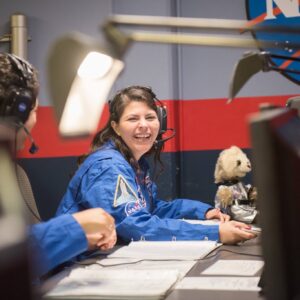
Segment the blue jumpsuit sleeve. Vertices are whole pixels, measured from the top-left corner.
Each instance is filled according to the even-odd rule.
[[[170,240],[208,240],[219,241],[219,226],[211,225],[190,224],[182,220],[166,218],[162,219],[155,215],[151,215],[143,210],[131,216],[126,218],[118,225],[117,230],[122,239],[128,242],[134,240]]]
[[[157,200],[156,202],[156,206],[153,213],[163,218],[171,218],[180,219],[184,218],[189,219],[195,219],[206,220],[205,215],[208,210],[212,208],[211,206],[205,203],[196,200],[184,199],[175,199],[171,201]]]
[[[52,219],[46,222],[39,223],[31,226],[29,232],[30,249],[32,256],[36,256],[39,258],[34,257],[35,263],[39,264],[36,275],[41,276],[60,264],[70,260],[79,254],[87,250],[88,246],[87,240],[84,232],[78,222],[74,219],[72,215],[66,214]]]
[[[197,219],[206,220],[205,215],[207,211],[213,208],[211,205],[204,203],[200,201],[187,199],[175,199],[171,201],[160,200],[156,199],[156,186],[153,182],[153,197],[154,201],[153,214],[154,214],[162,218],[189,219]]]
[[[181,220],[173,219],[176,207],[181,210],[179,203],[182,201],[177,201],[172,213],[162,218],[163,210],[163,205],[159,205],[157,208],[158,215],[151,213],[149,204],[143,205],[138,196],[137,186],[133,170],[125,163],[113,159],[104,161],[96,161],[82,179],[80,191],[77,195],[77,200],[80,205],[77,204],[73,205],[72,210],[76,208],[81,209],[86,209],[94,207],[101,207],[113,216],[115,219],[117,234],[125,241],[137,240],[143,238],[150,240],[171,240],[175,237],[178,240],[201,240],[205,239],[214,240],[219,240],[219,226],[207,226],[196,224],[190,224]],[[130,202],[120,203],[116,200],[116,189],[121,176],[130,188],[132,195],[136,195],[137,205],[128,209]],[[64,210],[68,210],[71,204],[69,195],[64,199],[68,205],[61,204],[58,213],[64,213]],[[201,211],[199,206],[197,216],[201,218],[207,206],[203,206]],[[187,211],[188,204],[184,207]]]

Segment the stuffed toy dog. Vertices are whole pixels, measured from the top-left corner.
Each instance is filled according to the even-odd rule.
[[[252,223],[257,215],[256,205],[257,193],[256,189],[249,184],[245,185],[241,180],[247,173],[251,171],[251,164],[245,153],[237,146],[231,146],[231,147],[222,151],[217,160],[214,176],[215,178],[215,182],[218,186],[217,192],[215,198],[215,207],[219,208],[224,212],[230,215],[232,219],[247,223]]]

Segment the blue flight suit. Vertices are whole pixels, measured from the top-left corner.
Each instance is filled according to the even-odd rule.
[[[35,267],[34,271],[36,276],[41,276],[57,266],[70,260],[88,249],[88,244],[85,233],[82,228],[72,215],[67,214],[52,219],[48,221],[39,223],[31,226],[29,230],[29,239],[30,243],[29,245]]]
[[[208,210],[212,208],[210,205],[197,201],[185,199],[178,199],[171,201],[166,201],[157,199],[157,187],[151,180],[149,174],[149,168],[146,160],[142,157],[139,162],[142,171],[137,174],[132,167],[122,155],[115,147],[113,142],[109,141],[102,147],[87,157],[70,182],[67,190],[57,210],[57,215],[68,213],[72,213],[90,208],[101,207],[115,218],[116,230],[119,238],[126,242],[143,239],[148,240],[203,240],[205,239],[219,241],[219,225],[212,225],[190,224],[180,219],[205,219],[205,215]]]

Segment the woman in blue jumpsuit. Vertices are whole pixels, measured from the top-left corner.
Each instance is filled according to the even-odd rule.
[[[154,155],[155,162],[160,161],[160,155],[163,144],[156,141],[161,139],[160,124],[158,117],[158,100],[150,88],[139,86],[131,86],[120,91],[110,103],[110,117],[105,127],[96,134],[92,143],[92,150],[81,165],[72,179],[57,211],[57,216],[67,213],[72,213],[94,207],[101,207],[112,215],[115,219],[118,237],[127,242],[134,240],[201,240],[205,239],[233,243],[253,237],[254,236],[241,230],[246,224],[235,222],[223,222],[229,220],[228,216],[223,214],[218,210],[207,204],[198,201],[186,199],[178,199],[171,201],[165,201],[157,198],[157,189],[155,183],[150,179],[149,167],[146,160],[147,156]],[[181,219],[211,219],[216,217],[222,221],[220,225],[204,225],[188,223]]]
[[[37,275],[42,275],[49,271],[60,264],[69,260],[89,249],[94,249],[98,248],[107,249],[113,247],[116,241],[113,218],[100,208],[98,208],[74,214],[61,216],[47,221],[32,225],[28,229],[30,253],[33,261],[37,263],[34,267]],[[39,83],[37,77],[37,73],[34,67],[26,61],[14,55],[6,53],[0,53],[0,119],[4,121],[1,124],[5,130],[5,136],[13,136],[12,149],[17,149],[22,148],[26,139],[35,125],[37,120],[36,118],[38,103],[37,98],[39,87]]]
[[[29,230],[30,246],[35,262],[39,265],[35,267],[35,272],[39,275],[45,274],[50,270],[82,253],[87,250],[88,246],[87,240],[84,232],[82,228],[72,215],[65,215],[48,221],[33,225]]]
[[[112,231],[114,226],[113,219],[105,212],[101,209],[93,209],[71,215],[68,214],[53,218],[45,222],[41,222],[33,225],[29,228],[29,245],[34,267],[35,276],[41,276],[59,265],[72,259],[88,250],[94,250],[98,248],[105,250],[113,247],[115,243],[114,233]]]

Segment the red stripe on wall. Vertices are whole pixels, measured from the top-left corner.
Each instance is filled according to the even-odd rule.
[[[30,146],[30,142],[27,138],[24,149],[19,153],[19,157],[26,158],[58,157],[71,156],[78,156],[84,153],[88,152],[92,136],[85,138],[69,139],[65,139],[60,136],[58,130],[57,122],[52,107],[44,107],[40,106],[38,109],[38,113],[37,115],[38,121],[32,132],[32,135],[35,141],[39,148],[39,151],[33,155],[28,152]],[[99,127],[103,127],[108,118],[108,110],[106,106],[103,113],[103,114],[99,123]]]
[[[256,97],[235,99],[231,104],[226,104],[227,99],[222,99],[194,101],[181,101],[179,112],[180,122],[179,151],[191,151],[223,149],[232,145],[236,145],[242,148],[250,148],[250,141],[248,127],[248,119],[251,114],[259,111],[259,105],[262,103],[270,103],[281,106],[285,106],[286,100],[291,96],[276,96],[272,97]]]
[[[223,149],[234,144],[240,147],[245,148],[250,147],[247,121],[249,114],[257,112],[260,104],[266,102],[278,105],[283,106],[291,95],[278,96],[239,98],[235,99],[231,104],[226,104],[227,99],[191,100],[172,100],[162,101],[166,104],[168,111],[168,127],[175,128],[177,132],[176,137],[165,144],[165,152],[186,151],[193,151]],[[28,140],[25,147],[20,153],[20,157],[29,157],[33,158],[50,157],[77,156],[87,152],[92,138],[66,140],[61,138],[59,135],[55,118],[53,111],[51,107],[40,107],[38,111],[38,122],[32,133],[36,143],[40,149],[35,155],[28,154],[29,142]],[[108,118],[108,111],[106,107],[99,123],[99,129],[105,124]]]

